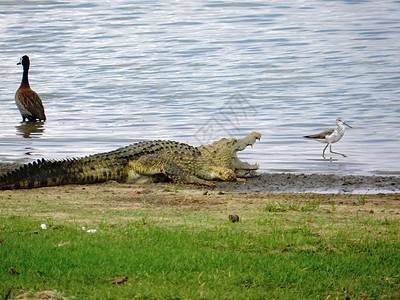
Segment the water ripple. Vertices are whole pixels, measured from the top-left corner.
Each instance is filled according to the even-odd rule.
[[[141,140],[158,139],[173,139],[197,145],[222,137],[243,136],[256,129],[263,134],[261,143],[239,155],[248,161],[259,162],[263,171],[276,171],[360,174],[399,174],[400,118],[399,110],[400,46],[400,7],[396,1],[316,1],[283,3],[277,0],[272,2],[196,1],[137,1],[133,4],[124,0],[90,3],[84,1],[0,1],[1,69],[0,108],[3,112],[0,136],[0,161],[30,161],[44,156],[54,158],[80,156],[108,150]],[[45,105],[48,121],[36,125],[20,123],[20,116],[13,99],[21,78],[21,68],[15,64],[24,53],[31,57],[30,84],[40,94]],[[353,126],[333,148],[349,157],[331,161],[319,161],[324,145],[305,140],[302,136],[332,127],[337,116],[341,116]]]

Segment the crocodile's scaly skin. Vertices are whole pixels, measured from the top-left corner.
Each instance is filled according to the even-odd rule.
[[[119,182],[153,182],[165,180],[181,183],[192,183],[208,185],[212,185],[211,180],[217,179],[234,181],[239,177],[243,177],[252,170],[258,169],[258,164],[251,165],[238,159],[236,152],[243,150],[249,145],[253,145],[261,137],[261,133],[253,132],[243,139],[222,139],[209,145],[195,147],[182,143],[171,141],[154,141],[142,142],[108,152],[93,155],[81,158],[56,161],[47,161],[43,159],[36,162],[27,164],[15,170],[0,176],[0,189],[19,189],[71,184],[82,184],[99,183],[111,180]]]

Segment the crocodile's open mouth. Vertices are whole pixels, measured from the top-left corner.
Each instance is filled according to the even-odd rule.
[[[244,150],[247,146],[249,146],[253,147],[253,146],[256,142],[256,141],[261,139],[261,134],[257,132],[252,132],[252,133],[245,137],[241,139],[237,139],[234,151],[236,152]]]
[[[232,154],[232,161],[237,177],[243,177],[245,176],[253,170],[257,170],[259,168],[259,164],[258,163],[252,164],[245,162],[241,161],[237,156],[237,152],[243,150],[248,146],[254,147],[253,146],[257,141],[261,139],[261,134],[256,132],[252,132],[252,133],[244,138],[240,139],[237,140],[236,143],[234,151]]]

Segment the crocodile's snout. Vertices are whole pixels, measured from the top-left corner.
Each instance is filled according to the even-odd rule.
[[[261,139],[261,134],[257,132],[252,132],[247,136],[241,139],[237,139],[236,141],[236,145],[235,150],[236,152],[244,150],[247,146],[249,146],[253,147],[253,146],[256,142],[256,141]]]

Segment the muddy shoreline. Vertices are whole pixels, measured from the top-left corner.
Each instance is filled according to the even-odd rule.
[[[246,182],[220,182],[216,183],[216,189],[220,189],[229,192],[257,192],[280,193],[340,193],[363,194],[392,193],[400,193],[400,176],[369,176],[349,175],[321,174],[304,174],[282,173],[263,173],[251,178],[247,178]]]
[[[216,181],[214,189],[229,192],[257,192],[280,193],[342,193],[365,194],[392,193],[400,193],[400,176],[371,176],[349,175],[323,174],[305,174],[283,173],[255,173],[254,176],[246,178],[246,182],[220,182]],[[0,174],[14,169],[21,165],[14,163],[0,163]]]

